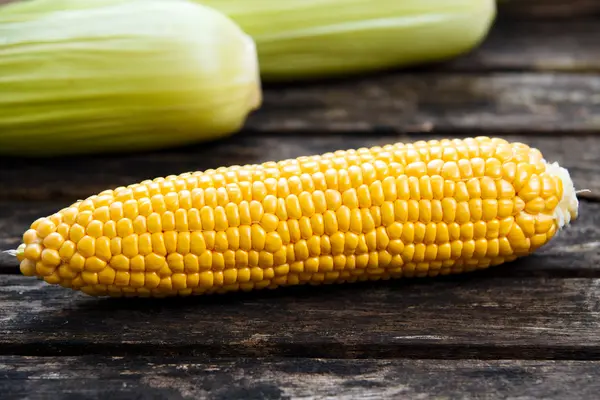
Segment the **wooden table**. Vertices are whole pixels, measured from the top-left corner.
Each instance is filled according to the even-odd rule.
[[[323,287],[306,287],[239,295],[152,301],[93,299],[19,275],[15,261],[4,254],[0,260],[0,397],[4,399],[150,399],[296,399],[300,398],[491,399],[597,399],[600,388],[600,137],[600,19],[591,13],[595,1],[575,0],[566,17],[550,12],[564,1],[527,1],[509,4],[482,49],[445,65],[343,81],[266,89],[264,108],[251,117],[245,132],[217,143],[145,154],[50,160],[0,159],[0,250],[15,248],[29,223],[79,199],[110,187],[179,172],[307,155],[338,149],[445,136],[496,135],[538,146],[547,157],[569,167],[577,187],[593,190],[582,196],[581,219],[540,252],[520,261],[487,271],[455,277]]]

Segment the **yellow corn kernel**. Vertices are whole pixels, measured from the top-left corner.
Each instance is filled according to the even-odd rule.
[[[259,289],[302,284],[323,284],[462,273],[510,262],[547,244],[556,234],[578,216],[578,203],[569,173],[556,164],[547,164],[536,149],[517,143],[483,137],[458,140],[426,141],[336,152],[325,155],[184,174],[109,190],[37,221],[25,232],[18,253],[23,275],[45,277],[46,282],[96,295],[159,297]]]

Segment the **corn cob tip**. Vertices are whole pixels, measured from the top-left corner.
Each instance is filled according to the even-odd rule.
[[[563,187],[563,195],[555,211],[555,216],[559,230],[562,229],[578,217],[579,210],[579,203],[576,190],[573,182],[567,169],[555,162],[553,163],[547,163],[547,172],[551,175],[557,176],[561,180]]]

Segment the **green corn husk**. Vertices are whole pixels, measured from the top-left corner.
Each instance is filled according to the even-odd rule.
[[[181,0],[31,0],[0,7],[0,155],[37,156],[147,150],[213,139],[233,134],[241,128],[250,112],[258,108],[263,100],[254,41],[226,16],[206,6]]]
[[[252,36],[257,45],[262,79],[272,81],[290,80],[300,78],[317,78],[358,73],[445,60],[458,56],[478,46],[485,38],[496,16],[496,0],[246,0],[194,0],[223,12],[239,24],[244,31]]]

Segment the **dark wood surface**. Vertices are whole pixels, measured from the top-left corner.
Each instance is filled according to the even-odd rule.
[[[453,398],[468,399],[496,398],[557,400],[594,398],[600,388],[597,378],[598,362],[505,360],[495,361],[400,360],[396,359],[364,360],[315,359],[264,359],[238,358],[232,359],[148,357],[0,357],[0,376],[6,377],[0,384],[5,400],[28,398],[34,400],[50,398],[60,400],[101,397],[117,400],[160,398],[177,400],[203,398],[223,400],[334,399],[396,399],[401,400]],[[319,396],[315,396],[315,387],[319,387]]]
[[[600,61],[600,17],[593,15],[597,1],[508,0],[501,5],[501,18],[481,49],[445,64],[343,80],[266,88],[264,108],[250,117],[245,131],[222,141],[149,153],[53,159],[0,158],[0,398],[6,399],[150,399],[356,399],[596,399],[599,388],[600,332]],[[305,287],[234,295],[148,301],[91,298],[20,275],[15,260],[1,250],[14,249],[32,220],[107,188],[180,172],[308,155],[332,150],[430,138],[471,136],[476,134],[495,135],[537,146],[547,158],[568,167],[578,189],[592,190],[581,194],[581,218],[533,256],[485,271],[451,277],[319,287]]]

